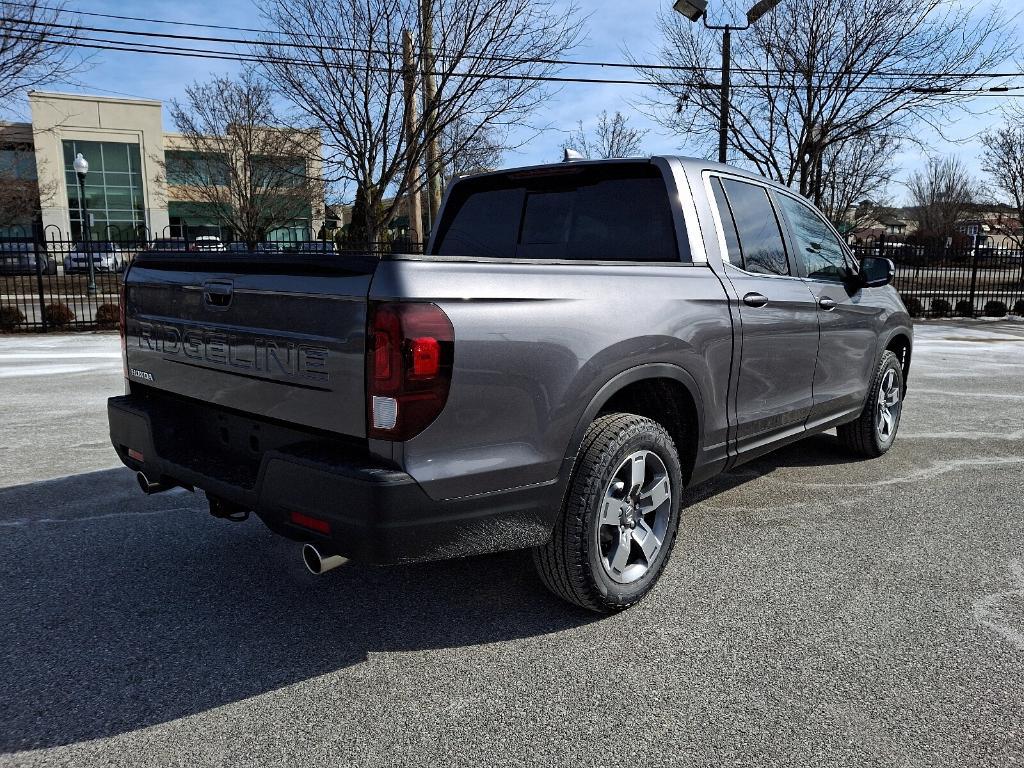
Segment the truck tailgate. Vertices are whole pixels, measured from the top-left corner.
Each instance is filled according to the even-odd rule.
[[[364,360],[368,290],[377,260],[354,258],[346,261],[345,269],[302,274],[263,273],[250,269],[232,272],[170,267],[141,260],[129,270],[126,283],[126,357],[129,381],[267,418],[358,437],[365,437]]]

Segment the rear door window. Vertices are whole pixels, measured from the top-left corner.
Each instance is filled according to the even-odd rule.
[[[722,183],[726,196],[727,206],[736,230],[742,268],[751,273],[775,275],[789,275],[790,271],[781,228],[767,191],[763,186],[724,178]],[[728,233],[727,221],[729,217],[723,216],[723,225]],[[730,252],[730,262],[735,258]]]
[[[467,180],[454,187],[439,229],[433,253],[440,255],[576,261],[581,260],[655,262],[679,262],[680,256],[666,185],[658,169],[651,164],[597,165],[539,175],[510,175]]]
[[[738,238],[737,229],[720,177],[711,177],[711,183],[714,197],[720,220],[723,228],[723,232],[726,244],[726,257],[728,262],[743,269],[743,260]]]

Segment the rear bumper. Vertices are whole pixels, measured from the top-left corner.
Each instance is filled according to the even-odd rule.
[[[344,456],[337,449],[310,439],[264,451],[247,469],[218,453],[217,447],[199,443],[188,457],[167,436],[173,434],[182,414],[180,404],[156,403],[133,394],[107,400],[111,441],[123,463],[131,469],[144,471],[149,477],[196,488],[255,512],[273,531],[294,540],[328,542],[339,554],[365,562],[384,563],[439,559],[535,546],[547,540],[561,501],[558,484],[534,486],[461,499],[433,501],[409,474],[362,457]],[[321,534],[293,524],[289,518],[294,511],[329,522],[330,534]],[[143,457],[141,461],[129,456],[129,449]]]

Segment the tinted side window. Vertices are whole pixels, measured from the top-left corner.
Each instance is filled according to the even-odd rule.
[[[720,219],[722,224],[727,248],[727,258],[729,262],[738,267],[743,268],[742,253],[740,249],[736,226],[721,181],[720,177],[712,177],[711,184]]]
[[[648,165],[633,164],[620,166],[604,165],[523,178],[514,175],[463,181],[452,191],[438,234],[434,252],[443,255],[536,259],[659,262],[678,262],[680,258],[666,185],[656,167]]]
[[[840,242],[826,222],[810,207],[786,195],[779,195],[780,205],[788,221],[795,240],[797,258],[804,267],[809,278],[814,279],[841,282],[848,276],[848,267],[844,250]]]
[[[748,272],[781,275],[790,275],[781,229],[766,189],[758,185],[727,179],[723,182],[738,233],[744,266]]]

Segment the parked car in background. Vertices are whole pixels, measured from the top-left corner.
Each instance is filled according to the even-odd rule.
[[[94,266],[94,271],[105,272],[119,272],[125,263],[124,258],[119,247],[112,242],[96,241],[78,242],[64,259],[64,274],[88,273],[90,253]]]
[[[251,249],[247,243],[239,242],[233,242],[228,244],[226,250],[233,253],[256,253],[273,254],[280,253],[281,249],[274,243],[266,242],[256,243]]]
[[[150,244],[148,250],[159,251],[184,251],[188,250],[187,241],[182,237],[169,237],[167,238],[157,238]]]
[[[300,253],[319,253],[323,254],[330,253],[332,254],[337,252],[336,244],[332,241],[313,241],[300,244],[298,251]]]
[[[976,264],[988,267],[1001,266],[1011,266],[1020,263],[1021,257],[1020,252],[1006,248],[1000,248],[990,245],[982,245],[972,250],[973,259]]]
[[[224,245],[219,237],[210,235],[211,236],[199,236],[195,238],[191,246],[191,250],[203,252],[221,252],[225,251]]]
[[[48,256],[44,248],[33,243],[27,242],[1,242],[0,247],[0,274],[9,274],[9,275],[42,273],[52,275],[57,273],[56,261]]]

